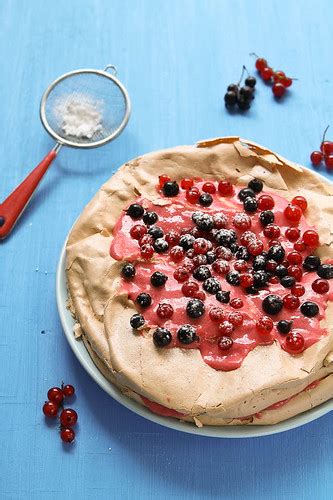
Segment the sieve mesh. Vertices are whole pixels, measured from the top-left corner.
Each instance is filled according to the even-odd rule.
[[[104,144],[118,135],[125,126],[129,118],[130,106],[129,98],[125,89],[119,81],[113,76],[103,71],[89,70],[81,70],[69,73],[61,77],[50,85],[43,97],[41,104],[41,118],[45,127],[52,136],[63,144],[78,147],[92,147]],[[95,104],[102,117],[101,123],[102,129],[96,132],[91,138],[66,135],[62,128],[63,124],[63,117],[59,109],[59,103],[67,105],[82,100],[87,100]]]

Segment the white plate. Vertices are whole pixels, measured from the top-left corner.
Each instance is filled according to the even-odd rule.
[[[84,368],[89,374],[107,393],[124,406],[139,415],[149,420],[167,427],[181,431],[198,435],[215,437],[230,438],[235,438],[254,437],[274,434],[295,428],[310,422],[324,415],[333,410],[333,400],[330,400],[312,409],[280,423],[274,425],[252,426],[205,426],[202,428],[197,428],[194,424],[186,422],[181,422],[176,419],[169,417],[162,417],[153,413],[142,405],[121,393],[121,391],[106,379],[94,364],[83,342],[79,340],[75,340],[73,332],[74,321],[70,313],[66,307],[67,295],[65,267],[65,241],[60,257],[57,269],[56,284],[56,293],[58,310],[63,328],[68,341],[74,353]],[[326,178],[319,176],[327,182]]]

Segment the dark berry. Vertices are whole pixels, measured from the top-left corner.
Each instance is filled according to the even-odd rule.
[[[140,293],[136,298],[136,301],[140,307],[145,308],[149,307],[151,305],[152,301],[152,300],[151,296],[147,293],[143,292],[144,293]]]
[[[248,261],[250,258],[251,257],[246,247],[244,246],[239,246],[235,254],[235,257],[239,260],[241,260]]]
[[[238,85],[236,84],[230,84],[229,86],[228,84],[227,91],[230,91],[238,93]]]
[[[218,343],[219,347],[222,351],[226,351],[230,349],[231,348],[233,344],[233,340],[229,337],[227,336],[223,336],[219,339]]]
[[[204,281],[211,277],[211,273],[209,268],[207,266],[203,265],[202,265],[198,267],[193,271],[193,277],[199,281]]]
[[[134,314],[130,319],[130,324],[132,328],[137,329],[143,326],[145,323],[144,317],[140,314]]]
[[[128,279],[134,277],[136,273],[135,267],[131,264],[130,263],[126,263],[122,268],[121,272],[123,277]]]
[[[196,340],[197,338],[196,331],[195,327],[192,326],[188,324],[185,324],[180,327],[177,332],[178,341],[184,344],[189,344]]]
[[[156,223],[158,219],[158,216],[156,212],[151,211],[147,211],[143,216],[143,222],[147,225],[152,225]]]
[[[286,267],[281,264],[279,264],[275,269],[275,274],[280,278],[286,277],[288,275],[288,271]]]
[[[239,91],[239,95],[246,100],[249,101],[253,98],[253,88],[249,86],[245,85],[246,86],[241,87]]]
[[[251,197],[246,197],[243,203],[244,209],[247,212],[252,213],[256,211],[257,209],[257,202],[255,198]]]
[[[267,262],[267,258],[261,254],[261,255],[256,256],[253,260],[253,264],[252,265],[254,270],[264,270]]]
[[[206,253],[207,263],[209,264],[213,263],[216,259],[216,255],[214,251],[209,251]]]
[[[266,271],[262,270],[259,270],[254,273],[253,274],[253,283],[255,287],[260,288],[266,286],[269,280],[269,275]]]
[[[333,277],[333,265],[331,264],[322,264],[318,266],[317,273],[320,278],[327,279],[332,279]]]
[[[153,340],[155,345],[159,347],[163,347],[169,345],[172,339],[172,336],[169,330],[165,328],[159,327],[154,331],[153,336]]]
[[[275,262],[280,262],[284,259],[285,255],[285,251],[283,247],[280,245],[274,245],[270,247],[267,253],[267,257],[270,261],[270,259],[277,261]]]
[[[254,286],[250,286],[245,289],[246,293],[252,295],[257,295],[259,292],[258,288]]]
[[[232,230],[224,229],[220,229],[216,234],[215,238],[218,245],[224,246],[228,247],[231,244],[235,242],[237,238],[237,234]]]
[[[239,247],[240,246],[235,243],[231,243],[229,246],[230,251],[234,254],[236,253],[239,248]]]
[[[126,212],[132,219],[136,220],[140,219],[143,215],[144,213],[144,209],[140,204],[134,203],[129,206]]]
[[[179,191],[179,186],[177,182],[173,181],[167,181],[163,186],[163,192],[165,196],[169,197],[173,197],[178,195]]]
[[[263,187],[263,182],[260,180],[256,178],[252,179],[251,179],[248,184],[248,188],[249,188],[256,193],[258,193],[262,191]]]
[[[158,253],[162,253],[166,252],[169,248],[169,244],[167,242],[164,238],[159,238],[154,241],[153,246],[156,252]]]
[[[202,206],[207,207],[211,205],[213,201],[213,197],[208,193],[202,193],[199,198],[199,204]]]
[[[240,274],[236,271],[232,271],[226,274],[226,280],[230,285],[237,286],[240,284]]]
[[[154,240],[159,239],[157,238],[162,238],[164,235],[163,229],[158,226],[151,226],[148,230],[148,234],[152,236]]]
[[[233,107],[237,102],[237,94],[236,92],[232,90],[228,90],[224,97],[224,99],[226,107]]]
[[[320,258],[318,256],[314,255],[308,255],[304,260],[303,264],[303,268],[307,270],[308,271],[314,271],[318,269],[318,268],[321,264]]]
[[[220,291],[221,287],[220,283],[216,278],[212,277],[206,279],[203,284],[203,289],[207,292],[214,295],[219,291]]]
[[[266,297],[263,301],[262,306],[264,311],[268,314],[274,315],[279,313],[281,310],[283,306],[283,302],[280,296],[272,294]]]
[[[246,98],[243,96],[239,96],[238,98],[237,105],[238,103],[238,108],[243,111],[248,110],[250,107],[250,101],[251,99]]]
[[[311,318],[315,316],[319,313],[319,308],[317,304],[311,301],[306,301],[301,305],[300,309],[303,315]]]
[[[286,288],[291,288],[295,285],[296,281],[296,280],[294,277],[290,276],[285,276],[280,279],[280,281],[281,285]]]
[[[248,76],[245,80],[245,85],[252,88],[252,90],[255,86],[256,84],[256,78],[252,76]],[[248,186],[251,187],[252,189],[252,186]]]
[[[230,291],[221,291],[223,290],[216,292],[216,299],[220,302],[226,304],[230,302]]]
[[[283,334],[287,334],[290,332],[292,325],[292,321],[282,320],[280,320],[277,324],[277,328],[279,332]]]
[[[214,220],[212,216],[208,214],[201,213],[201,215],[196,218],[194,222],[198,228],[199,229],[203,231],[209,231],[213,228],[214,224]]]
[[[182,235],[179,240],[179,245],[185,250],[191,249],[195,240],[194,236],[193,236],[190,234],[184,234],[186,235]]]
[[[195,298],[190,300],[187,304],[186,309],[187,314],[192,318],[197,318],[201,317],[204,313],[205,312],[205,308],[204,303],[199,299],[195,299]]]
[[[168,279],[168,278],[164,273],[157,271],[151,275],[150,281],[151,283],[154,287],[159,287],[164,285]]]
[[[248,188],[244,188],[240,190],[238,194],[238,198],[242,201],[243,201],[248,197],[255,197],[255,193],[252,189]]]
[[[274,222],[274,213],[270,210],[265,210],[260,213],[259,218],[262,225],[265,226]]]

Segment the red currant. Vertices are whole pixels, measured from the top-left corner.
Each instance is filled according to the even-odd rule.
[[[264,247],[263,242],[260,240],[254,240],[256,241],[252,241],[248,246],[248,251],[252,256],[256,256],[260,254],[263,251]]]
[[[148,244],[143,244],[141,248],[141,254],[142,258],[146,260],[150,259],[153,255],[154,253],[154,249],[152,245]]]
[[[266,59],[262,58],[257,58],[255,65],[256,69],[261,72],[263,69],[267,67],[267,63]]]
[[[293,242],[297,241],[300,235],[300,231],[299,228],[293,227],[288,227],[285,233],[286,238],[290,241]]]
[[[178,245],[180,237],[180,234],[177,232],[173,230],[171,230],[165,234],[165,239],[171,247],[172,246]]]
[[[312,288],[315,292],[320,294],[324,294],[328,292],[330,288],[328,281],[324,279],[316,279],[312,284]]]
[[[185,190],[188,190],[192,188],[194,184],[194,180],[189,178],[183,178],[180,183],[181,188]]]
[[[292,265],[287,268],[289,276],[295,277],[296,281],[300,281],[302,279],[303,273],[302,268],[296,265]]]
[[[323,141],[321,144],[320,148],[323,155],[327,156],[333,154],[333,142],[331,141]]]
[[[274,272],[276,268],[278,265],[278,263],[274,260],[268,260],[266,264],[265,269],[270,272]]]
[[[67,384],[63,386],[62,389],[65,398],[66,397],[72,397],[75,393],[75,389],[73,385]]]
[[[223,320],[224,316],[224,314],[222,308],[218,307],[212,307],[209,312],[209,316],[212,321],[215,322],[220,322]]]
[[[152,236],[148,234],[145,234],[139,241],[140,248],[141,247],[146,244],[153,245],[154,240]]]
[[[302,196],[296,196],[291,200],[291,204],[294,205],[295,205],[301,208],[302,212],[305,212],[308,206],[308,204],[306,198]]]
[[[219,327],[219,332],[224,335],[230,335],[234,330],[234,325],[230,322],[226,320],[220,323],[218,329]]]
[[[251,242],[256,241],[257,238],[255,233],[251,231],[245,231],[240,237],[240,242],[241,244],[246,246],[247,247]]]
[[[57,405],[59,405],[62,401],[64,397],[64,395],[62,389],[58,387],[53,387],[51,388],[50,388],[47,394],[48,399]]]
[[[239,213],[236,213],[234,217],[233,218],[233,224],[236,228],[244,231],[250,228],[251,226],[251,217],[243,212]]]
[[[232,254],[231,250],[225,247],[221,246],[220,247],[216,247],[215,252],[218,259],[221,259],[229,261],[232,259]]]
[[[286,219],[294,223],[298,223],[300,221],[302,214],[302,210],[296,205],[292,205],[290,204],[285,208],[284,213]]]
[[[319,151],[313,151],[310,156],[311,163],[315,166],[319,166],[321,163],[323,159],[323,154]]]
[[[189,276],[189,273],[187,269],[183,267],[180,267],[175,270],[173,275],[177,282],[184,282],[188,280]]]
[[[299,240],[294,243],[294,249],[300,252],[304,251],[306,248],[306,246],[303,240]]]
[[[287,335],[285,342],[285,349],[289,352],[295,354],[302,352],[304,349],[304,345],[305,343],[304,338],[300,333],[296,332],[292,332]]]
[[[158,306],[157,310],[156,312],[159,317],[163,319],[168,319],[172,317],[174,311],[172,306],[170,304],[166,303],[160,303]]]
[[[228,224],[228,217],[223,213],[218,213],[220,214],[216,214],[213,216],[214,228],[219,229],[226,228]]]
[[[329,169],[333,169],[333,154],[331,154],[325,157],[325,164],[328,170]]]
[[[272,68],[268,67],[264,67],[262,71],[260,71],[261,77],[262,77],[264,81],[268,81],[272,78],[273,74],[273,72]]]
[[[258,207],[261,210],[271,210],[274,206],[274,200],[271,195],[264,194],[260,196],[257,201]]]
[[[229,196],[233,194],[234,190],[233,186],[229,181],[225,180],[221,180],[218,185],[218,192],[223,196]]]
[[[280,281],[279,278],[277,276],[271,276],[269,279],[269,283],[274,284],[280,283],[278,282]]]
[[[76,424],[78,417],[77,413],[74,409],[66,408],[67,409],[63,409],[60,415],[60,422],[63,426],[70,427],[74,426]]]
[[[47,401],[43,406],[43,412],[46,417],[48,417],[53,418],[57,416],[59,407],[58,406],[57,404],[51,401]]]
[[[284,95],[286,91],[286,87],[281,83],[277,82],[279,83],[274,83],[273,88],[272,86],[272,91],[275,97],[280,98]]]
[[[210,242],[203,238],[199,238],[194,241],[193,246],[194,252],[198,254],[205,254],[211,247],[211,242]]]
[[[272,330],[274,325],[272,320],[270,317],[266,316],[263,316],[257,320],[256,325],[257,330],[261,333],[264,334],[270,333]]]
[[[178,246],[174,246],[170,251],[170,257],[173,262],[178,262],[184,258],[185,254],[185,253],[182,247]]]
[[[196,298],[202,301],[204,301],[206,298],[206,296],[204,292],[202,291],[197,291],[199,292],[195,292],[195,295],[194,293],[193,298]]]
[[[230,301],[230,306],[234,308],[234,309],[238,309],[242,308],[244,304],[242,299],[240,298],[235,298]]]
[[[275,224],[268,224],[264,229],[263,231],[265,236],[268,238],[272,239],[273,238],[277,238],[280,236],[281,232],[280,227]]]
[[[159,184],[160,188],[162,188],[166,182],[172,181],[171,180],[171,178],[169,176],[165,175],[160,175],[159,178]]]
[[[298,297],[303,296],[305,292],[305,287],[302,285],[298,283],[296,283],[291,289],[291,294],[292,294]]]
[[[282,82],[282,80],[285,76],[285,73],[283,71],[279,70],[277,71],[275,71],[273,77],[274,82]]]
[[[253,275],[249,273],[245,273],[240,275],[240,282],[241,286],[245,288],[249,287],[253,285],[254,281]]]
[[[291,86],[293,81],[292,78],[286,77],[285,77],[281,79],[281,83],[287,88]]]
[[[60,431],[60,436],[62,441],[68,443],[72,443],[75,438],[75,433],[72,429],[68,428],[65,428]]]
[[[289,310],[294,310],[298,308],[300,304],[300,301],[298,297],[291,294],[288,294],[283,297],[283,303],[285,308]]]
[[[200,196],[200,192],[198,188],[194,187],[193,187],[187,191],[186,192],[186,198],[189,202],[193,204],[197,202]]]
[[[236,260],[234,264],[234,268],[236,271],[243,272],[247,270],[248,269],[248,265],[246,261],[244,260]]]
[[[222,275],[229,273],[230,267],[229,263],[225,260],[221,259],[217,259],[212,265],[212,268],[217,274]]]
[[[242,325],[243,323],[244,317],[243,319],[243,314],[237,311],[231,311],[228,315],[228,321],[233,325],[236,327]],[[235,300],[237,299],[232,299]]]
[[[194,295],[198,290],[199,292],[199,286],[197,282],[191,281],[187,281],[183,283],[182,288],[182,292],[186,297],[190,297]]]
[[[319,246],[319,236],[317,232],[315,230],[309,229],[310,230],[306,230],[303,235],[303,240],[306,245],[311,247],[315,248]]]
[[[223,351],[227,351],[228,350],[232,347],[233,343],[233,341],[230,337],[226,336],[222,336],[219,340],[218,344],[220,349]]]
[[[297,265],[301,264],[303,259],[302,255],[298,252],[294,250],[287,254],[287,260],[289,264],[293,265]]]
[[[140,240],[147,232],[147,227],[143,225],[133,225],[130,230],[130,234],[133,239]]]
[[[202,187],[202,191],[203,191],[207,193],[212,194],[216,193],[216,188],[214,184],[215,183],[209,182],[205,182]]]

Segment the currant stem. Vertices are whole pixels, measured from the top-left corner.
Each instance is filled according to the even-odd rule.
[[[325,141],[327,130],[329,129],[330,125],[328,125],[325,129],[323,134],[322,141],[323,142]]]
[[[254,52],[249,53],[250,56],[253,56],[257,58],[261,58]]]
[[[244,75],[244,71],[246,70],[247,72],[245,65],[243,65],[242,70],[241,76],[238,82],[237,86],[238,86],[240,85]]]

